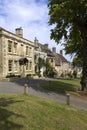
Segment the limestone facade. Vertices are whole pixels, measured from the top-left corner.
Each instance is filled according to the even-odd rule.
[[[54,46],[52,49],[52,52],[55,58],[55,69],[57,73],[57,77],[59,77],[63,75],[65,76],[72,72],[72,67],[70,62],[68,61],[67,60],[63,55],[63,51],[61,50],[60,49],[60,53],[56,53],[56,49]]]
[[[35,47],[35,56],[41,57],[43,60],[44,56],[47,60],[48,59],[49,62],[56,72],[57,73],[56,77],[60,77],[62,75],[68,75],[72,70],[69,60],[68,62],[63,55],[63,51],[61,49],[59,54],[58,52],[57,54],[56,49],[56,47],[53,47],[51,51],[51,49],[49,49],[48,44],[44,44],[40,43],[39,42],[37,38],[36,37],[34,41]],[[44,73],[44,68],[43,71]]]
[[[21,75],[26,76],[28,74],[32,74],[36,73],[34,71],[34,46],[33,42],[32,42],[28,40],[23,38],[23,32],[22,28],[20,28],[16,29],[16,34],[14,34],[2,28],[0,28],[0,77],[6,77],[8,75],[12,74],[17,75]],[[22,58],[27,58],[28,62],[26,65],[21,65],[20,66],[19,61]]]
[[[38,63],[39,65],[38,61],[39,63],[39,58],[41,58],[41,59],[46,61],[47,57],[47,53],[42,51],[41,47],[39,46],[39,42],[35,36],[34,44],[35,46],[34,54],[35,60],[35,72],[38,73],[39,73],[39,70]],[[43,74],[46,69],[44,65],[42,66],[41,66],[40,70],[40,74],[43,78]]]

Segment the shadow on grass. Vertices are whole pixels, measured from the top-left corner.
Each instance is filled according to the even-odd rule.
[[[8,106],[14,103],[19,102],[21,101],[15,101],[15,100],[11,98],[6,98],[8,99],[4,98],[0,98],[0,130],[18,130],[24,127],[23,126],[23,125],[13,122],[10,118],[12,116],[14,116],[16,118],[14,119],[19,118],[23,118],[25,117],[12,111],[8,110]]]
[[[23,87],[25,83],[29,85],[28,86],[34,89],[35,91],[40,92],[46,93],[49,94],[49,91],[52,91],[56,93],[62,94],[66,94],[67,90],[68,91],[76,92],[79,88],[80,91],[80,87],[79,86],[73,83],[76,82],[78,84],[78,82],[72,79],[67,79],[69,80],[65,79],[61,80],[62,81],[58,80],[56,81],[55,79],[54,81],[49,79],[47,80],[46,80],[42,79],[44,80],[38,79],[27,78],[13,79],[14,78],[10,79],[10,82],[12,82],[19,85]],[[70,81],[70,83],[65,82],[67,81]]]
[[[65,83],[61,81],[50,81],[50,82],[42,84],[41,87],[49,91],[51,91],[62,94],[66,94],[67,91],[70,91],[75,92],[79,89],[81,88],[76,85],[72,83]]]

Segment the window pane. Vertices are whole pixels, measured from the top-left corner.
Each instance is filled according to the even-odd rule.
[[[12,71],[12,60],[9,60],[8,63],[8,70],[11,71]]]
[[[28,46],[26,46],[26,55],[28,55]]]
[[[12,41],[8,41],[8,52],[12,52]]]
[[[28,70],[28,63],[26,63],[26,70]]]
[[[17,53],[17,43],[14,43],[14,53]]]
[[[17,61],[14,61],[14,71],[17,71]]]

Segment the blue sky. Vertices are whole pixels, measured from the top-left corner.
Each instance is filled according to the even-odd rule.
[[[48,8],[47,6],[48,0],[0,0],[0,26],[11,32],[15,33],[15,28],[22,27],[23,29],[23,37],[28,39],[32,41],[34,41],[34,39],[36,36],[40,43],[45,44],[43,43],[48,43],[50,48],[53,48],[51,47],[55,46],[58,53],[59,53],[59,50],[63,48],[61,46],[56,44],[55,41],[51,40],[50,39],[50,31],[51,27],[48,24],[49,19],[48,12]],[[69,56],[66,56],[66,58],[70,59]]]

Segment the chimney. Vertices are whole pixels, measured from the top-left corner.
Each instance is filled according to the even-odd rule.
[[[44,44],[44,49],[48,50],[46,49],[48,49],[48,44]]]
[[[35,37],[34,43],[36,48],[37,46],[38,48],[38,42],[39,42],[37,38]]]
[[[60,55],[63,55],[63,50],[60,50]]]
[[[18,37],[23,37],[23,30],[21,26],[20,28],[16,28],[15,31],[16,31],[16,35],[20,36]]]
[[[52,50],[53,55],[57,54],[56,53],[56,47],[53,47]]]

